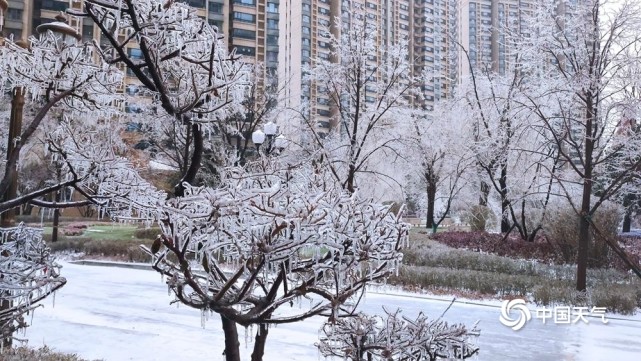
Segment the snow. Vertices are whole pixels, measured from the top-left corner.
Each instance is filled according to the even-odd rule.
[[[37,310],[32,325],[25,333],[32,346],[47,345],[61,351],[76,353],[88,359],[170,361],[181,360],[222,360],[223,339],[217,316],[211,315],[202,329],[200,312],[183,306],[170,305],[171,297],[167,295],[167,287],[156,272],[110,267],[97,267],[63,263],[62,275],[68,279],[68,284],[56,294],[54,307],[51,298],[44,302],[45,307]],[[641,352],[641,323],[638,317],[616,317],[607,326],[593,320],[589,325],[544,325],[534,318],[518,333],[498,323],[499,309],[492,303],[485,305],[455,303],[446,314],[446,320],[471,325],[480,319],[481,336],[478,341],[481,351],[477,360],[555,361],[560,360],[636,360]],[[318,339],[322,319],[314,318],[302,323],[283,325],[270,329],[265,361],[289,360],[294,361],[318,360],[319,356],[314,344]],[[448,302],[409,295],[388,295],[369,292],[365,298],[362,310],[369,313],[382,313],[381,306],[402,308],[405,315],[414,317],[421,311],[430,316],[438,317],[447,307]],[[249,359],[252,336],[245,342],[244,330],[239,328],[242,358]]]
[[[149,168],[152,169],[156,170],[175,171],[180,170],[176,167],[157,161],[153,160],[152,159],[149,163]]]

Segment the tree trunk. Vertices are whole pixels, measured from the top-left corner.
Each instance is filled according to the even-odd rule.
[[[178,197],[184,196],[185,186],[184,188],[183,183],[193,184],[195,180],[201,165],[202,157],[204,150],[203,138],[202,131],[197,124],[192,124],[191,127],[193,138],[194,149],[191,157],[189,166],[183,175],[179,183],[175,186],[174,195]]]
[[[487,207],[489,195],[490,190],[490,186],[487,182],[481,180],[480,189],[479,205]]]
[[[0,348],[11,348],[12,344],[12,333],[8,333],[7,335],[3,335],[2,330],[5,328],[5,324],[0,324]],[[11,309],[12,305],[11,301],[7,300],[0,300],[0,312],[4,312],[6,310]],[[5,291],[0,291],[4,294],[10,291],[3,290]],[[9,328],[13,325],[8,325]]]
[[[511,228],[509,216],[508,212],[509,206],[509,201],[507,195],[507,168],[503,165],[501,168],[501,174],[499,180],[500,191],[501,203],[501,209],[502,213],[501,218],[501,232],[505,233],[509,232]]]
[[[237,325],[234,321],[230,320],[223,315],[221,315],[221,320],[225,338],[225,348],[224,353],[226,361],[241,361],[239,349],[240,344],[238,338]]]
[[[53,243],[58,241],[59,225],[60,209],[58,208],[54,208],[53,220],[52,231],[52,235],[51,242]],[[56,191],[54,194],[54,205],[57,201],[61,200],[59,198],[60,191]]]
[[[627,194],[624,197],[623,201],[623,205],[625,209],[625,212],[623,221],[622,232],[626,233],[630,232],[631,228],[631,218],[632,212],[631,208],[633,195]]]
[[[435,226],[434,217],[434,212],[436,193],[436,186],[433,182],[428,180],[427,191],[427,209],[426,228],[431,229]]]
[[[595,115],[591,99],[592,95],[588,92],[586,95],[586,111],[585,142],[584,165],[583,184],[579,226],[578,254],[577,259],[577,270],[576,289],[579,291],[586,291],[588,252],[590,240],[590,231],[589,233],[590,221],[591,195],[593,182],[592,178],[593,168],[593,156],[594,146],[593,131]]]
[[[267,338],[269,329],[268,329],[267,325],[261,324],[258,328],[255,339],[255,343],[251,357],[251,361],[262,361],[265,349],[266,340]]]

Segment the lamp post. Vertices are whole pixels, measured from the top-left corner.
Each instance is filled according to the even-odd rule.
[[[25,89],[22,87],[14,87],[12,91],[11,109],[10,113],[7,152],[7,160],[9,160],[11,155],[15,150],[17,141],[22,129],[22,123]],[[2,195],[2,199],[6,201],[13,199],[17,196],[18,172],[16,163],[15,168],[7,170],[11,178],[9,186],[4,195]],[[15,209],[11,209],[0,214],[0,227],[12,227],[15,223]],[[0,0],[0,46],[4,45],[3,29],[4,25],[4,15],[8,8],[8,2],[5,0]],[[27,42],[18,41],[16,44],[24,48],[28,48]]]
[[[82,36],[72,27],[67,24],[67,18],[62,14],[60,14],[55,17],[56,21],[49,23],[39,25],[36,29],[36,31],[40,36],[48,31],[61,35],[61,39],[64,44],[72,45],[81,40]],[[52,234],[51,242],[57,242],[58,238],[58,233],[60,212],[60,208],[54,208]],[[54,196],[54,204],[62,199],[60,199],[61,190],[56,190]],[[59,168],[56,168],[58,178],[61,176]]]
[[[0,0],[0,38],[4,37],[3,36],[2,33],[4,25],[4,15],[8,8],[8,4],[7,0]],[[1,44],[1,38],[0,40],[0,46]]]
[[[257,130],[252,133],[252,142],[256,145],[257,151],[261,151],[260,150],[261,145],[265,144],[264,151],[267,155],[271,154],[274,148],[278,149],[279,152],[282,152],[284,148],[286,148],[289,142],[285,136],[281,134],[277,136],[276,135],[278,131],[278,126],[274,123],[270,121],[264,125],[264,131]]]

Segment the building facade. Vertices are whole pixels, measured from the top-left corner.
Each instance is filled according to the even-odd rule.
[[[449,96],[457,82],[469,74],[470,67],[488,67],[501,74],[509,67],[510,53],[506,38],[506,32],[518,30],[521,16],[530,8],[532,0],[182,0],[196,9],[198,15],[217,27],[224,36],[230,50],[234,49],[248,62],[264,65],[257,79],[261,89],[280,90],[281,106],[297,110],[304,102],[309,105],[309,116],[316,118],[323,134],[331,129],[332,109],[325,90],[304,82],[304,68],[311,65],[311,59],[330,57],[330,46],[321,34],[328,27],[337,36],[339,30],[332,26],[335,18],[346,17],[355,6],[362,7],[378,30],[377,38],[382,47],[406,39],[409,44],[409,60],[415,75],[423,75],[428,79],[422,87],[423,94],[422,107],[429,110],[437,100]],[[54,20],[56,15],[68,8],[81,8],[83,0],[8,0],[9,8],[5,16],[4,34],[26,39],[38,25]],[[72,19],[71,25],[77,28],[85,40],[92,39],[100,41],[97,27],[87,19]],[[136,80],[128,75],[126,83],[134,90]],[[138,51],[133,44],[128,51],[134,55]]]

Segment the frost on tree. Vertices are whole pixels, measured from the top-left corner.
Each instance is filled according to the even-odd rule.
[[[390,209],[345,191],[333,182],[325,169],[283,165],[272,161],[260,161],[245,168],[230,168],[225,171],[221,189],[189,188],[186,197],[169,200],[160,212],[162,234],[148,251],[154,257],[153,268],[167,276],[168,285],[180,302],[203,311],[213,311],[241,325],[286,323],[299,321],[315,315],[327,315],[333,318],[351,312],[358,302],[351,298],[363,290],[367,283],[385,278],[401,264],[400,247],[407,242],[408,228]],[[302,301],[305,307],[284,312],[278,312],[283,305],[288,309]]]
[[[65,284],[67,279],[59,276],[60,266],[54,262],[49,250],[42,238],[42,229],[27,227],[22,224],[13,228],[0,228],[0,300],[4,307],[0,308],[0,341],[5,341],[17,330],[28,326],[24,316],[37,307],[37,303],[47,297]]]
[[[381,34],[373,21],[369,20],[364,5],[349,1],[349,9],[342,18],[335,20],[331,28],[319,29],[319,35],[332,49],[331,58],[313,58],[311,68],[305,72],[304,87],[317,87],[319,93],[323,93],[333,110],[329,121],[331,128],[327,139],[319,130],[316,116],[310,116],[309,104],[304,104],[301,114],[304,125],[304,135],[308,137],[312,146],[323,151],[330,163],[331,172],[344,188],[352,192],[359,187],[363,191],[371,187],[380,191],[388,187],[396,191],[398,170],[392,167],[396,160],[403,159],[405,148],[403,141],[411,130],[411,109],[409,101],[421,80],[412,76],[407,41],[401,41],[397,44],[381,44],[380,39]]]
[[[477,354],[479,350],[472,340],[480,334],[475,325],[470,331],[462,324],[449,324],[440,318],[431,320],[421,312],[416,319],[402,317],[399,310],[392,312],[385,311],[385,316],[370,316],[362,314],[358,314],[353,317],[346,317],[324,325],[320,341],[317,345],[322,355],[326,357],[335,356],[347,360],[358,361],[365,360],[432,361],[444,359],[452,360],[469,358]]]
[[[23,117],[23,126],[19,135],[13,141],[14,147],[3,166],[0,183],[0,194],[6,194],[7,190],[23,162],[24,150],[28,144],[35,144],[38,137],[47,147],[48,155],[55,155],[61,159],[65,157],[61,144],[51,141],[50,132],[43,131],[47,123],[54,124],[54,118],[74,119],[76,126],[88,126],[84,130],[94,125],[93,119],[111,119],[117,112],[117,108],[113,106],[122,96],[114,94],[114,89],[122,83],[122,72],[96,60],[94,46],[90,43],[65,42],[61,35],[48,31],[37,37],[30,37],[27,49],[10,39],[5,39],[4,46],[0,47],[0,87],[3,91],[20,89],[25,95],[27,105]],[[0,212],[34,201],[47,194],[79,183],[86,174],[65,169],[62,171],[70,176],[66,181],[53,180],[45,187],[33,190],[14,199],[4,199],[0,203]],[[70,142],[78,133],[68,133],[65,137],[59,138]],[[65,166],[71,166],[70,162],[65,162]]]
[[[198,16],[195,10],[186,4],[169,0],[84,0],[82,10],[67,10],[72,14],[89,19],[99,27],[103,42],[100,46],[100,54],[106,63],[124,66],[140,81],[139,94],[153,99],[155,106],[159,106],[169,117],[166,121],[179,123],[189,135],[192,151],[188,164],[182,172],[182,179],[175,191],[176,195],[182,195],[184,191],[183,182],[193,184],[203,159],[204,147],[204,137],[207,133],[214,134],[216,121],[235,113],[235,105],[240,104],[244,95],[246,79],[245,65],[233,51],[229,53],[217,29]],[[131,48],[138,49],[134,53]]]

